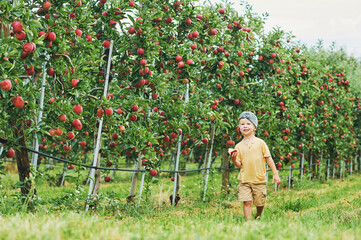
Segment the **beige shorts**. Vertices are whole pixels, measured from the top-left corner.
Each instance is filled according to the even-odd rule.
[[[254,206],[264,206],[266,201],[266,192],[267,192],[266,188],[266,184],[260,184],[244,183],[240,183],[237,189],[238,191],[238,201],[253,201]]]

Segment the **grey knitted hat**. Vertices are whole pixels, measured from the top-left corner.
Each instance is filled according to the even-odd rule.
[[[243,111],[245,112],[242,112],[238,118],[238,122],[241,120],[239,119],[245,118],[252,122],[255,127],[257,128],[258,124],[258,120],[255,114],[251,113],[253,112]]]

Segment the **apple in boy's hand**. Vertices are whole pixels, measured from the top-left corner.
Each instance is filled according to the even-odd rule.
[[[231,156],[233,153],[237,153],[237,150],[235,149],[230,148],[229,147],[228,152]]]

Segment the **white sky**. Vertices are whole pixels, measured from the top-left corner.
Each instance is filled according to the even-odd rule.
[[[361,58],[361,0],[248,0],[247,2],[253,6],[253,12],[260,14],[267,12],[270,15],[266,21],[265,28],[266,32],[277,26],[287,32],[291,32],[296,36],[296,40],[299,40],[308,46],[315,45],[319,39],[323,40],[324,44],[327,49],[334,41],[338,48],[343,47],[349,55]],[[233,4],[233,8],[242,11],[239,0],[227,0]],[[223,2],[220,0],[208,0],[213,3],[218,3]]]

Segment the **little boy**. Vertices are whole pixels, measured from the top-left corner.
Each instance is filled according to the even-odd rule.
[[[267,145],[262,139],[256,137],[255,134],[258,124],[258,119],[252,112],[242,112],[238,119],[239,127],[240,131],[243,136],[242,141],[237,144],[231,153],[231,158],[235,166],[241,168],[238,178],[240,182],[238,189],[238,200],[244,202],[244,214],[246,219],[250,220],[252,216],[252,201],[257,209],[256,219],[260,217],[262,213],[266,200],[266,174],[265,163],[266,161],[273,173],[273,184],[275,180],[279,186],[281,182],[277,170]]]

